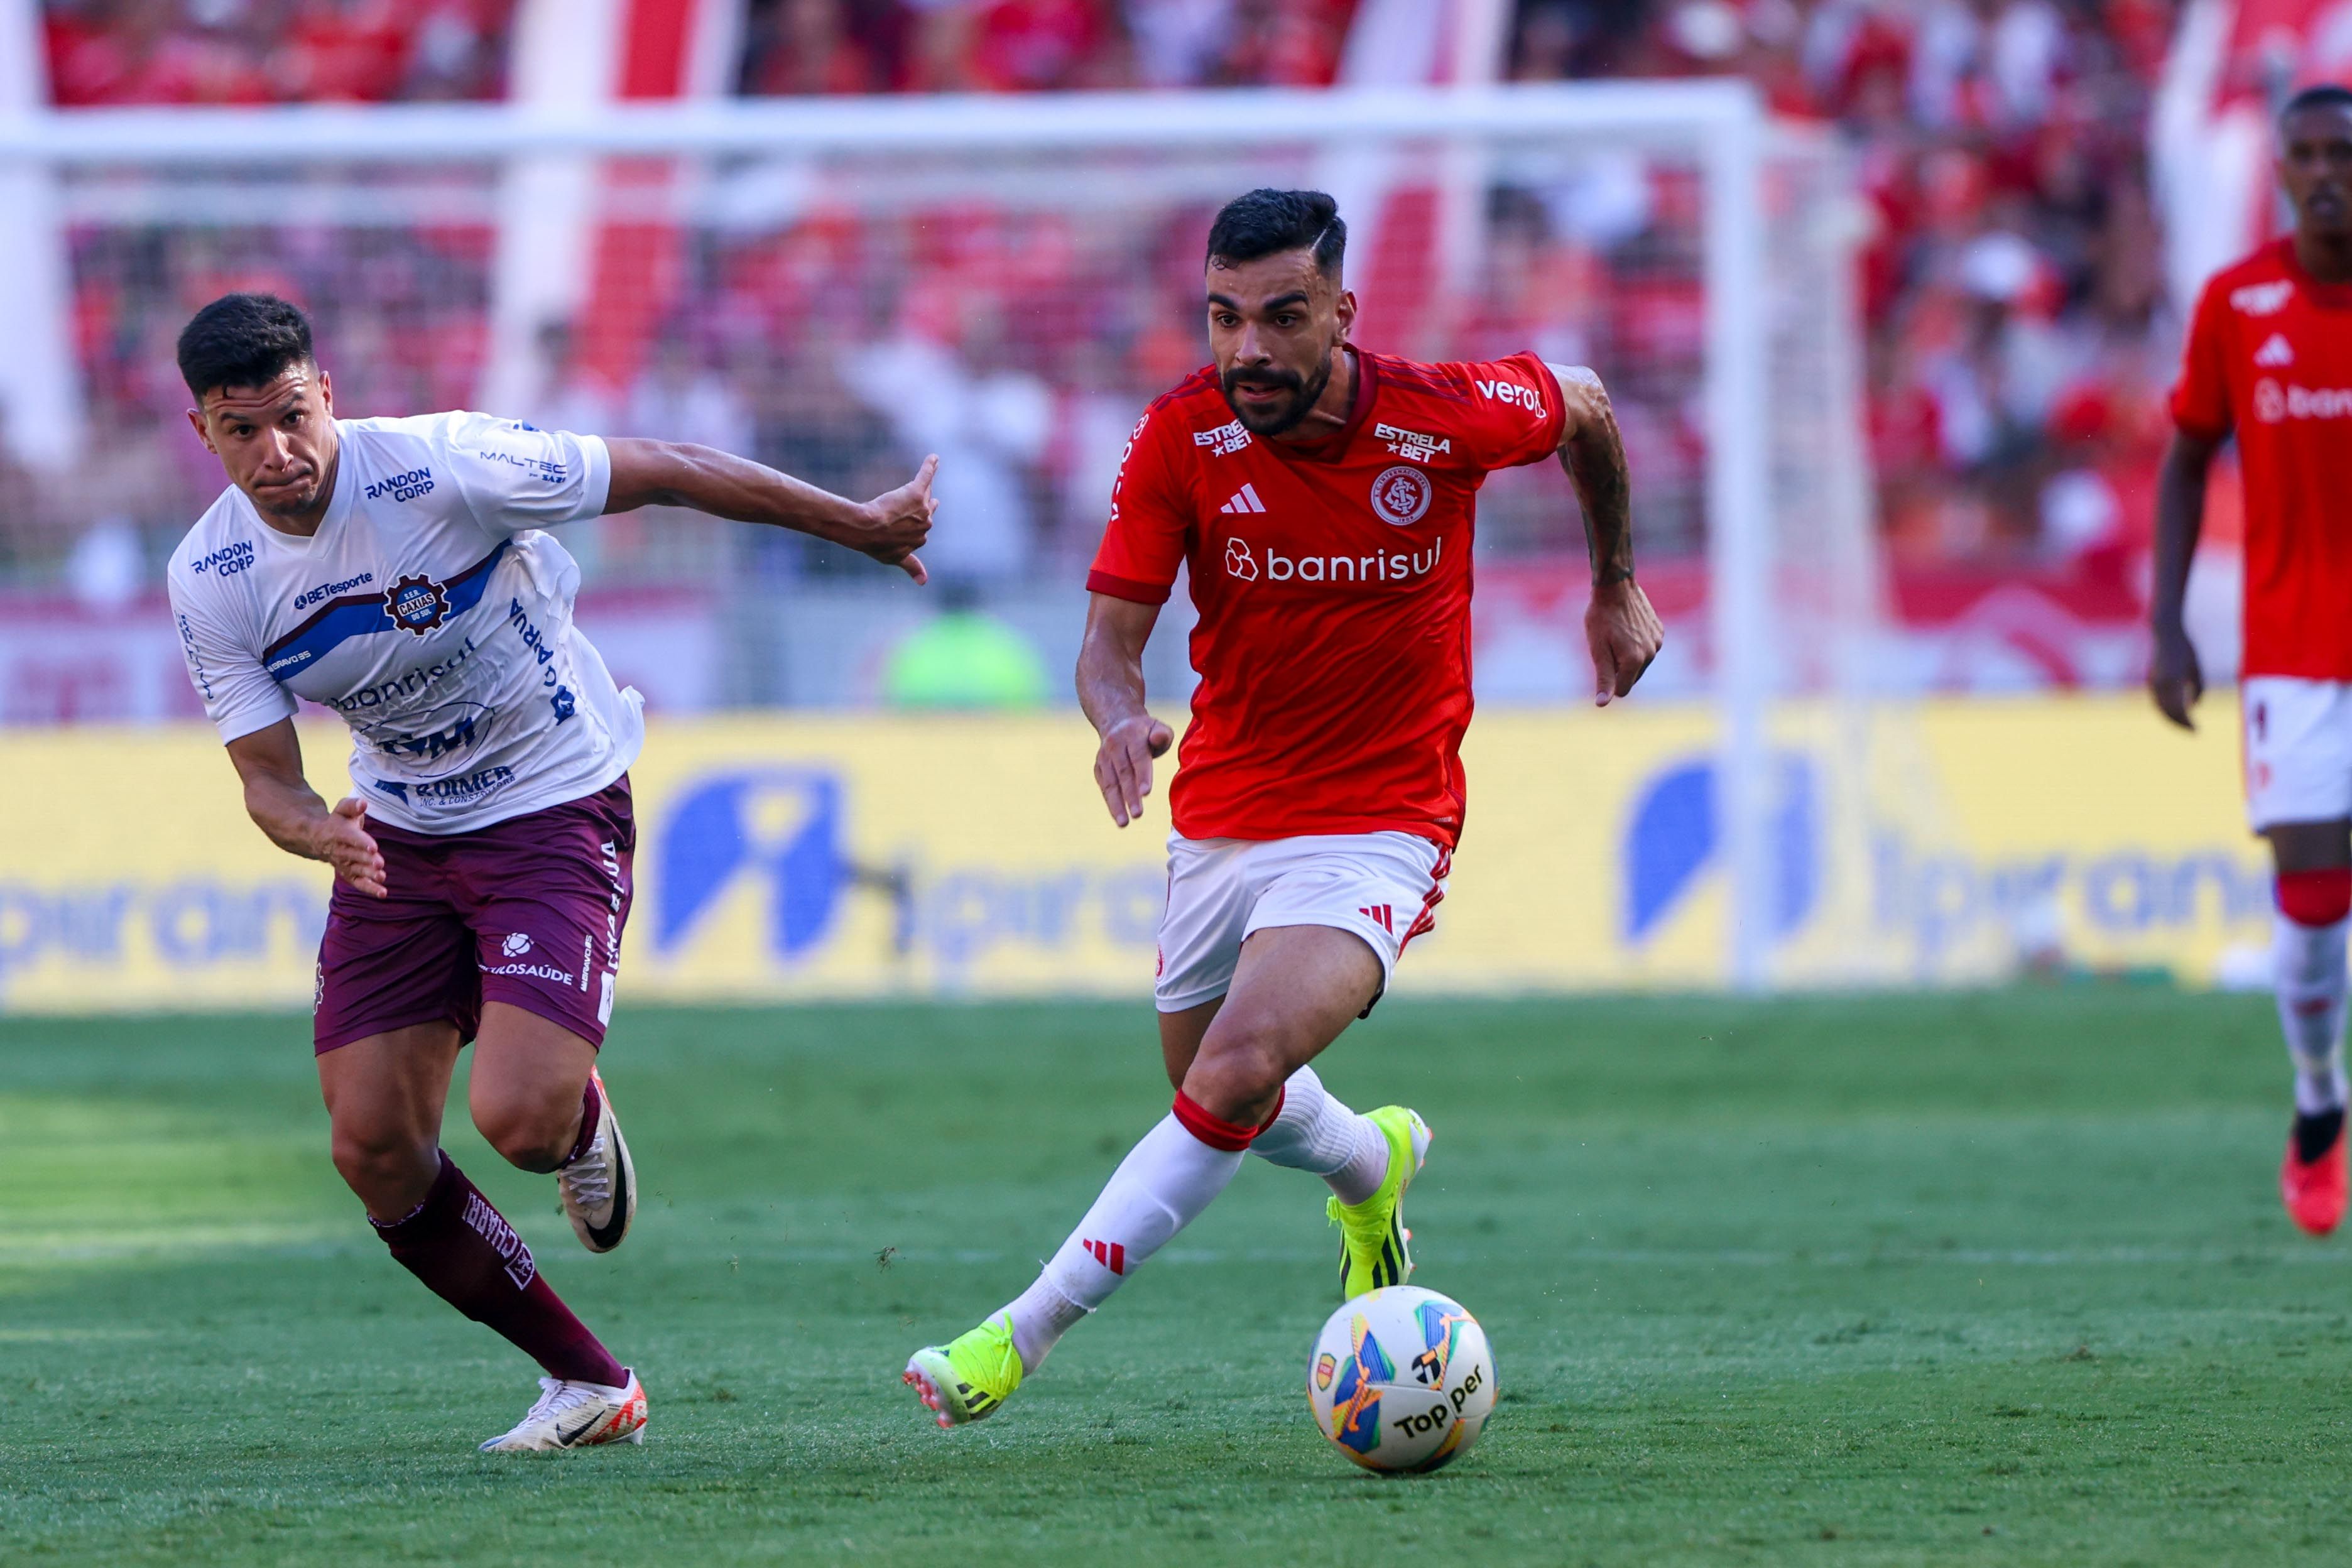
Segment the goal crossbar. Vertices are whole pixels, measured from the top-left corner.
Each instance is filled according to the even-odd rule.
[[[1613,137],[1630,144],[1683,146],[1725,130],[1762,133],[1762,101],[1744,81],[1704,80],[1366,90],[1237,89],[1213,92],[910,96],[902,98],[726,100],[678,104],[612,104],[587,115],[500,105],[293,106],[235,109],[54,110],[0,118],[0,158],[39,164],[371,162],[498,158],[551,153],[632,155],[987,149],[995,151],[1237,146],[1274,142],[1339,143],[1368,135],[1520,137],[1547,134]]]

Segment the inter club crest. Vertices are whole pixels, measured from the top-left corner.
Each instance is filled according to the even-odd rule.
[[[445,587],[425,575],[400,577],[386,594],[386,612],[395,625],[421,637],[442,625],[449,609]]]
[[[1373,510],[1383,521],[1401,528],[1420,521],[1429,510],[1434,489],[1430,477],[1420,468],[1403,464],[1386,468],[1375,480],[1370,496]]]

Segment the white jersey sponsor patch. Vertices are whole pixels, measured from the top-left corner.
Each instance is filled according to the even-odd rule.
[[[341,451],[332,500],[315,536],[299,539],[266,525],[239,489],[226,490],[173,553],[166,578],[190,675],[225,742],[293,716],[299,697],[338,710],[352,730],[352,773],[375,816],[422,833],[462,832],[596,793],[624,773],[643,742],[639,696],[617,690],[598,653],[572,624],[578,566],[543,528],[602,513],[610,486],[604,442],[467,412],[405,418],[337,421]]]

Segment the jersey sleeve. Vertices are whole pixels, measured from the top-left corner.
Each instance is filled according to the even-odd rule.
[[[2216,440],[2229,434],[2234,422],[2227,377],[2226,303],[2219,279],[2209,281],[2200,298],[2185,346],[2180,377],[2169,395],[2169,412],[2174,424],[2186,434]]]
[[[1566,419],[1559,389],[1550,368],[1534,353],[1524,353],[1496,362],[1465,363],[1454,367],[1465,381],[1473,413],[1469,426],[1469,453],[1480,467],[1489,470],[1534,463],[1557,452]]]
[[[611,470],[608,448],[601,437],[541,429],[526,423],[475,413],[459,413],[446,416],[435,436],[451,477],[481,526],[498,538],[601,515],[610,494]]]
[[[267,672],[258,651],[236,633],[205,587],[187,582],[176,563],[166,581],[177,634],[190,678],[224,744],[294,716],[299,706],[290,693]]]
[[[1185,556],[1191,521],[1186,500],[1169,460],[1164,429],[1175,422],[1170,410],[1148,410],[1129,437],[1112,491],[1109,520],[1087,582],[1089,591],[1147,605],[1166,603]]]

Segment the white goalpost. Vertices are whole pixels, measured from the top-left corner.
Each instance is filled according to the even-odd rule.
[[[202,277],[268,276],[273,257],[343,268],[364,291],[373,264],[419,296],[408,316],[474,358],[421,363],[411,383],[513,407],[548,375],[535,347],[551,304],[588,308],[613,289],[635,339],[595,350],[630,363],[659,353],[667,318],[707,285],[740,300],[706,336],[888,331],[919,310],[953,313],[922,281],[973,277],[1022,308],[942,330],[1014,348],[1037,315],[1083,339],[1075,364],[1140,362],[1166,323],[1142,284],[1198,239],[1197,217],[1252,184],[1317,184],[1339,196],[1373,345],[1426,357],[1497,349],[1487,339],[1528,321],[1549,359],[1584,349],[1633,415],[1637,547],[1643,566],[1681,559],[1705,591],[1661,683],[1716,705],[1714,838],[1730,889],[1722,977],[1740,988],[1906,978],[1867,905],[1874,736],[1866,671],[1882,610],[1862,427],[1849,186],[1832,142],[1776,127],[1746,83],[1718,80],[1452,89],[701,101],[556,113],[491,105],[28,112],[0,119],[0,221],[18,250],[19,309],[60,324],[96,294],[148,331]],[[1787,760],[1795,724],[1818,771],[1811,837],[1825,919],[1803,943],[1787,942]],[[79,389],[33,357],[1,363],[0,397],[55,457],[79,418]],[[1492,549],[1564,558],[1577,547],[1571,521],[1538,521],[1498,483]],[[1142,400],[1088,369],[1034,373],[1056,399]],[[1063,302],[1025,279],[1024,245],[1058,256]],[[794,269],[854,260],[852,293]],[[986,238],[956,240],[948,220],[978,211]],[[550,280],[557,252],[574,278]]]

